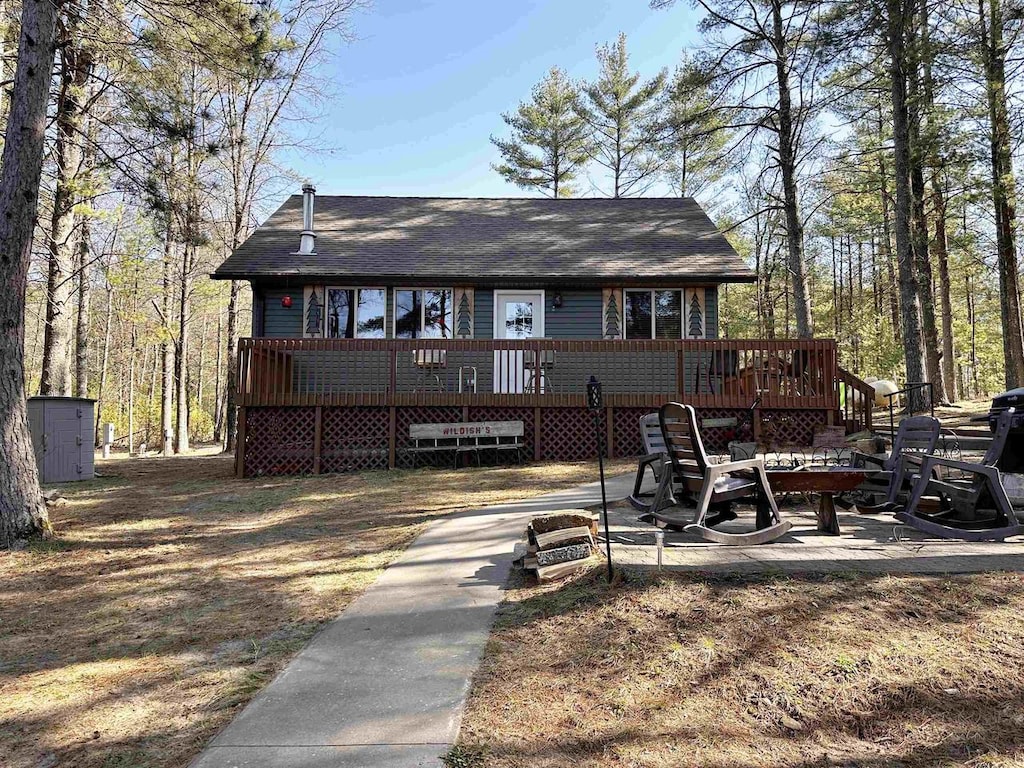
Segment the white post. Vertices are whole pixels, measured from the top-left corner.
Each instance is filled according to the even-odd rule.
[[[114,423],[106,423],[104,427],[103,451],[102,455],[104,459],[110,459],[110,451],[114,438]]]

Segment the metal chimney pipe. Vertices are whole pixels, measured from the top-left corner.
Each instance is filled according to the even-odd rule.
[[[316,189],[311,183],[307,182],[302,188],[303,198],[303,231],[301,232],[300,239],[299,254],[310,254],[315,253],[315,246],[316,234],[314,230],[314,206]]]

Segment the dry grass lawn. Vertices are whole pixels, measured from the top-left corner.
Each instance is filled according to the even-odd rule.
[[[596,465],[553,464],[483,470],[370,472],[357,475],[235,480],[230,457],[211,456],[174,459],[116,460],[97,463],[105,478],[62,487],[70,503],[51,512],[59,538],[0,556],[0,767],[150,768],[185,765],[326,621],[335,616],[394,559],[430,519],[461,509],[530,496],[596,479]]]
[[[557,586],[516,588],[503,609],[473,689],[459,744],[448,762],[457,766],[602,768],[614,766],[737,768],[749,766],[859,766],[1024,766],[1024,579],[1020,574],[1000,573],[946,578],[874,576],[715,578],[687,575],[631,579],[607,588],[600,568],[574,582]]]

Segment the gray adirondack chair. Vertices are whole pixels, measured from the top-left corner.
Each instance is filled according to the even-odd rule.
[[[656,485],[660,482],[664,466],[668,461],[664,439],[662,435],[658,413],[650,413],[640,418],[639,423],[645,454],[639,461],[633,492],[628,498],[631,505],[640,511],[645,512],[650,510],[652,505],[648,500],[652,497],[653,493],[643,493],[641,489],[645,478],[646,471],[649,467]]]
[[[885,500],[880,503],[857,503],[858,509],[862,512],[871,513],[891,511],[899,507],[900,494],[911,492],[910,477],[919,470],[921,457],[932,454],[938,442],[942,425],[936,418],[928,416],[914,416],[902,420],[893,439],[892,449],[886,457],[879,457],[854,451],[851,458],[851,466],[870,469],[872,464],[878,468],[859,490],[862,499],[874,500],[876,494],[885,493]]]
[[[650,510],[642,519],[661,526],[697,532],[707,540],[725,544],[757,544],[769,542],[785,534],[792,527],[790,522],[781,520],[768,480],[763,458],[756,458],[717,464],[710,463],[700,435],[696,413],[692,406],[669,402],[660,409],[659,420],[669,459],[663,466],[661,479]],[[766,525],[752,532],[736,533],[716,530],[713,526],[736,517],[730,510],[731,503],[742,499],[761,500],[767,508]],[[695,506],[695,512],[682,508],[682,502]],[[673,486],[678,483],[679,493],[675,494]]]
[[[1002,455],[1013,422],[1015,410],[1011,408],[1002,413],[997,422],[991,445],[980,463],[975,464],[932,455],[924,457],[906,509],[894,513],[897,519],[921,531],[945,538],[953,538],[973,541],[990,540],[1002,540],[1010,536],[1024,534],[1024,528],[1015,512],[1003,486],[997,464]],[[921,510],[921,501],[926,495],[938,497],[940,509],[934,513]],[[941,467],[963,475],[959,479],[949,476],[939,479],[935,471]]]

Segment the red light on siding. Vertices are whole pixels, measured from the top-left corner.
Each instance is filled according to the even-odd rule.
[[[292,297],[287,295],[282,298],[281,303],[284,308],[290,308],[292,305]]]

